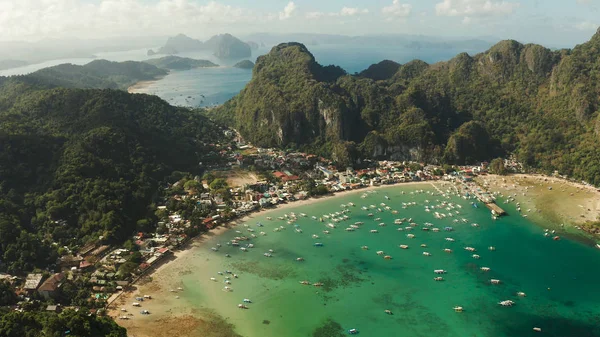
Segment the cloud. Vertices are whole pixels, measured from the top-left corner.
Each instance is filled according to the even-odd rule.
[[[412,10],[412,5],[408,4],[403,4],[398,0],[393,0],[393,1],[392,5],[388,6],[382,8],[382,13],[390,18],[395,17],[401,18],[406,17],[410,15]]]
[[[469,25],[472,21],[473,20],[469,17],[467,16],[463,18],[462,23],[466,25]]]
[[[368,9],[363,9],[355,8],[343,7],[340,12],[340,15],[343,16],[352,16],[363,13],[363,14],[367,14],[369,12]]]
[[[292,1],[291,1],[284,7],[283,11],[279,13],[279,16],[280,20],[285,20],[291,18],[294,13],[296,10],[296,6],[294,2]]]
[[[472,17],[481,17],[498,16],[512,14],[520,5],[519,3],[513,2],[494,0],[443,0],[443,2],[437,3],[435,6],[436,15],[441,16],[449,16],[453,17],[457,16]]]
[[[327,15],[326,13],[320,12],[309,12],[305,14],[305,17],[308,19],[318,19]]]
[[[585,21],[577,24],[575,26],[576,29],[584,31],[593,31],[597,29],[598,29],[599,25],[597,23],[587,22],[589,21]]]
[[[366,9],[354,8],[347,7],[343,7],[339,12],[331,12],[327,13],[323,12],[309,12],[304,15],[308,19],[320,19],[324,17],[342,17],[357,16],[363,14],[368,14],[370,10]]]
[[[272,13],[258,13],[251,9],[227,5],[214,1],[200,3],[194,0],[160,0],[152,2],[141,0],[98,0],[93,2],[78,0],[0,0],[0,38],[5,39],[25,39],[49,37],[56,37],[62,35],[85,37],[107,37],[129,35],[170,34],[195,29],[200,25],[208,25],[217,29],[219,24],[225,26],[236,23],[252,24],[260,20],[266,21]],[[286,14],[290,16],[294,9],[288,5]]]

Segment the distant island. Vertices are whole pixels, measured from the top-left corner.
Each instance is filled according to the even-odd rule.
[[[155,80],[167,75],[168,71],[147,63],[143,62],[128,61],[124,62],[113,62],[105,60],[95,60],[85,65],[61,64],[56,66],[45,68],[24,76],[18,76],[22,80],[27,80],[33,82],[45,88],[61,87],[68,88],[95,89],[114,89],[125,90],[130,86],[138,82],[143,81]]]
[[[171,70],[187,70],[195,68],[218,67],[219,65],[207,60],[203,60],[181,57],[171,55],[156,59],[152,59],[144,61],[144,63],[150,64],[155,66],[159,68]]]
[[[0,60],[0,70],[2,70],[20,67],[25,66],[29,64],[29,62],[18,60]]]
[[[252,61],[248,60],[244,60],[239,62],[234,65],[235,68],[248,69],[252,69],[254,68],[254,64]]]
[[[191,38],[183,34],[179,34],[169,38],[164,46],[160,48],[156,51],[152,50],[148,50],[147,55],[152,56],[158,54],[166,54],[170,55],[185,52],[206,51],[210,51],[217,57],[221,59],[239,59],[251,57],[251,46],[235,37],[230,34],[215,35],[205,42]]]

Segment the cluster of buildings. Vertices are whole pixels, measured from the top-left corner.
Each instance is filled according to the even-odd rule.
[[[210,169],[224,171],[234,169],[270,173],[261,181],[255,181],[242,186],[227,186],[228,198],[210,189],[209,182],[202,181],[203,188],[194,192],[186,191],[170,197],[179,200],[193,199],[195,210],[203,214],[202,228],[209,229],[256,210],[311,197],[311,190],[317,187],[330,193],[381,185],[442,179],[443,174],[442,167],[415,163],[388,161],[365,161],[361,169],[346,168],[341,170],[336,168],[327,159],[304,153],[287,153],[278,150],[254,148],[244,144],[236,149],[224,148],[218,154],[226,159],[217,167]],[[75,254],[71,253],[62,256],[58,262],[59,273],[49,275],[31,274],[19,282],[13,276],[0,274],[0,278],[20,285],[17,290],[26,296],[36,293],[46,299],[55,298],[66,280],[83,277],[93,293],[91,300],[112,302],[120,292],[154,266],[162,261],[188,240],[191,227],[199,225],[161,204],[157,210],[166,215],[157,225],[158,231],[154,233],[135,233],[127,245],[116,248],[96,242],[83,247]],[[487,162],[479,166],[459,168],[461,177],[467,181],[474,175],[486,172]]]

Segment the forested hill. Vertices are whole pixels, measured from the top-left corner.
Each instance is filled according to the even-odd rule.
[[[67,89],[35,90],[35,85],[13,78],[0,81],[0,270],[19,275],[36,267],[44,267],[57,261],[54,243],[75,247],[103,237],[104,242],[120,242],[137,230],[149,231],[156,222],[152,210],[148,208],[165,178],[175,171],[184,171],[201,174],[198,162],[210,162],[212,148],[209,144],[222,139],[222,129],[194,111],[172,107],[157,97],[137,94],[133,95],[117,90],[95,90]]]
[[[147,63],[131,61],[121,62],[114,62],[103,60],[96,60],[82,66],[70,64],[63,64],[42,69],[27,75],[19,76],[14,76],[22,82],[35,82],[39,85],[47,88],[52,87],[79,88],[106,89],[126,89],[130,86],[140,81],[153,80],[166,75],[168,71]]]
[[[164,57],[153,59],[148,60],[144,61],[144,62],[155,66],[159,68],[177,70],[188,70],[194,68],[218,67],[218,65],[210,61],[206,60],[202,60],[187,58],[170,55]]]
[[[392,62],[383,62],[358,75],[347,75],[337,67],[319,65],[304,45],[295,43],[281,44],[257,60],[252,79],[241,93],[218,109],[211,110],[212,116],[233,125],[249,140],[258,145],[303,148],[331,155],[343,166],[360,157],[428,160],[462,164],[513,153],[526,165],[550,172],[555,170],[600,185],[600,147],[596,146],[600,136],[600,115],[599,110],[600,30],[591,40],[572,49],[555,51],[533,44],[525,45],[515,41],[502,41],[483,53],[473,56],[463,53],[448,61],[430,65],[418,60],[398,66]]]

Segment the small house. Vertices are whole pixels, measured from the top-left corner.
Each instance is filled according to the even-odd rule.
[[[56,296],[59,290],[62,285],[65,278],[65,275],[61,273],[57,273],[49,278],[39,287],[37,291],[41,295],[47,300]]]

